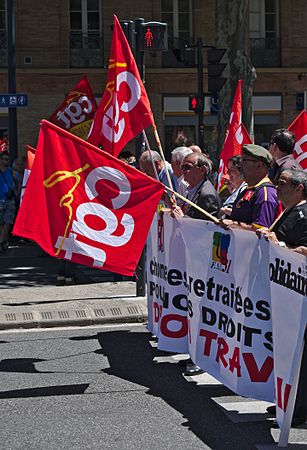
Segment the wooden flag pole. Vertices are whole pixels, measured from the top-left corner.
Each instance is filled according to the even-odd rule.
[[[218,224],[220,224],[220,220],[215,217],[209,213],[205,210],[201,208],[196,204],[192,202],[183,196],[176,192],[166,186],[165,187],[165,188],[183,201],[187,203],[192,207],[196,209],[202,213],[209,219],[215,223]]]
[[[160,139],[158,134],[157,129],[155,125],[153,125],[153,129],[156,142],[157,145],[160,153],[165,165],[166,174],[169,185],[169,186],[174,193],[173,188],[169,172],[167,166],[163,150],[161,144]]]
[[[142,130],[143,137],[145,142],[146,148],[150,153],[150,156],[153,169],[156,178],[159,182],[159,177],[157,171],[152,155],[148,140],[145,130]]]

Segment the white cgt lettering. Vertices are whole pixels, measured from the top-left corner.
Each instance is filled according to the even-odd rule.
[[[125,71],[119,74],[116,79],[116,91],[113,96],[115,107],[115,112],[114,109],[114,105],[110,106],[103,117],[101,132],[109,141],[117,143],[121,138],[125,128],[125,121],[124,116],[119,120],[120,111],[127,113],[134,108],[140,99],[141,95],[141,89],[137,79],[132,73]],[[122,83],[126,83],[128,85],[130,92],[130,97],[128,101],[124,101],[120,106],[117,99],[117,94],[120,90]]]
[[[76,211],[76,220],[73,221],[72,230],[68,238],[58,237],[56,247],[66,251],[65,258],[71,259],[73,253],[89,256],[93,258],[95,267],[102,267],[106,258],[106,253],[102,250],[94,246],[83,243],[76,238],[78,234],[83,236],[91,240],[114,247],[119,247],[125,244],[130,240],[134,230],[134,221],[131,215],[124,213],[119,223],[116,216],[110,209],[103,205],[93,202],[86,202],[79,205]],[[118,187],[119,191],[118,196],[112,199],[112,205],[114,209],[119,209],[127,203],[130,197],[131,191],[131,186],[129,181],[125,175],[120,171],[114,168],[108,167],[98,167],[91,171],[87,177],[85,183],[85,192],[90,201],[98,196],[96,185],[98,181],[106,179],[113,182]],[[101,230],[97,230],[90,227],[85,221],[85,217],[89,215],[95,216],[105,222],[105,228]],[[117,231],[120,224],[123,229],[122,235],[114,235]]]
[[[82,113],[86,113],[88,114],[92,112],[92,103],[87,96],[80,96],[77,102],[72,102],[66,107],[64,111],[58,111],[57,115],[57,119],[64,123],[66,129],[71,129],[71,124],[77,124],[83,122],[85,119],[85,115]]]
[[[114,236],[113,233],[118,229],[118,221],[116,215],[106,207],[97,203],[87,202],[89,203],[84,203],[78,206],[76,213],[77,220],[73,221],[72,230],[74,232],[82,235],[92,240],[115,247],[121,246],[127,243],[131,238],[134,228],[134,222],[132,217],[128,214],[124,214],[120,223],[124,229],[122,236]],[[94,230],[87,225],[84,219],[87,215],[93,215],[103,219],[105,221],[106,225],[105,229],[101,230]]]

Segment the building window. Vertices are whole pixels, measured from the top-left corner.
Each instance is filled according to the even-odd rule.
[[[103,56],[101,8],[101,0],[70,0],[70,38],[71,60],[71,66],[76,67],[101,67],[103,64]]]
[[[0,67],[4,67],[7,66],[7,42],[6,23],[6,12],[5,5],[6,1],[4,0],[0,0]]]
[[[163,66],[167,67],[188,66],[194,66],[194,51],[185,50],[185,46],[191,44],[193,39],[192,24],[192,0],[161,0],[161,9],[162,21],[167,23],[168,27],[168,41],[169,51],[162,54]]]
[[[250,27],[251,56],[253,63],[256,67],[270,67],[280,66],[280,50],[279,25],[278,0],[250,0],[250,15],[249,19]]]

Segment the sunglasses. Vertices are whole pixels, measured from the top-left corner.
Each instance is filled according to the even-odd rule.
[[[193,165],[191,164],[185,164],[181,166],[181,170],[184,171],[188,171],[192,169],[194,167],[199,167],[195,164]]]
[[[9,161],[9,158],[7,157],[2,157],[1,159],[5,161]]]

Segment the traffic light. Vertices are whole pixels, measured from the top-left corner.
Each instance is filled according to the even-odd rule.
[[[195,94],[196,95],[190,95],[189,98],[189,110],[191,110],[197,113],[198,112],[204,109],[204,96],[199,96]]]
[[[159,22],[148,22],[146,23],[142,22],[140,28],[140,32],[139,30],[138,36],[139,50],[142,51],[151,52],[164,51],[168,49],[168,45],[167,24]]]
[[[226,52],[226,49],[212,48],[207,51],[208,75],[208,91],[213,94],[216,94],[224,85],[227,79],[221,76],[227,64],[220,62]]]
[[[132,20],[119,20],[120,24],[123,31],[131,48],[133,49],[134,47],[134,24]],[[112,28],[113,30],[113,25]]]

